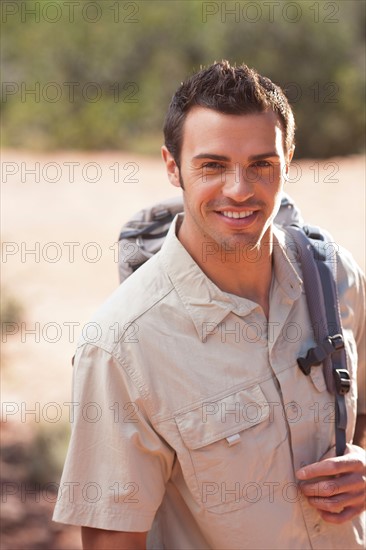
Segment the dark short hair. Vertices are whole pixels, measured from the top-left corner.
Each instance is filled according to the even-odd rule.
[[[292,110],[282,89],[273,83],[269,78],[262,76],[256,71],[243,64],[239,66],[232,66],[226,59],[201,70],[185,80],[178,89],[174,95],[169,106],[164,125],[164,132],[165,144],[179,167],[183,135],[184,122],[189,111],[195,106],[205,107],[225,114],[245,114],[266,112],[271,110],[279,116],[284,132],[284,148],[287,153],[294,144],[295,123]]]

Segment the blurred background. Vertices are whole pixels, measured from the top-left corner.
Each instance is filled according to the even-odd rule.
[[[161,1],[1,1],[2,30],[1,59],[2,280],[1,285],[2,379],[1,456],[2,476],[2,549],[80,549],[79,531],[50,522],[68,442],[71,411],[71,359],[80,333],[94,311],[118,284],[117,243],[120,227],[134,212],[179,191],[169,186],[160,158],[163,119],[171,97],[182,80],[202,66],[224,58],[238,64],[245,62],[284,88],[293,107],[297,126],[295,160],[286,191],[295,199],[307,222],[327,227],[338,244],[348,248],[364,270],[365,266],[364,248],[365,220],[364,153],[365,3],[357,0],[333,1],[245,1],[241,2]]]

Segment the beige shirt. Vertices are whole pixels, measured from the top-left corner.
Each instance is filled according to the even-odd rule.
[[[304,376],[297,364],[297,357],[304,354],[314,344],[299,267],[292,256],[288,234],[276,227],[274,231],[274,277],[271,290],[269,321],[256,303],[224,293],[207,278],[177,239],[174,222],[161,250],[118,288],[98,312],[79,343],[75,357],[73,390],[74,416],[71,440],[53,519],[60,522],[120,531],[149,531],[148,548],[155,549],[318,549],[363,547],[363,522],[361,516],[340,526],[323,522],[319,514],[300,494],[294,473],[299,467],[319,460],[334,444],[334,398],[327,392],[322,367],[313,367],[310,376]],[[342,252],[338,270],[341,309],[352,388],[346,397],[348,412],[347,441],[352,441],[356,416],[357,394],[357,353],[364,329],[364,290],[359,270],[348,253]],[[359,357],[359,412],[366,412],[364,386],[365,368]]]

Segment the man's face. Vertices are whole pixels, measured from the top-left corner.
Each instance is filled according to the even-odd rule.
[[[180,174],[176,165],[169,175],[171,182],[175,185],[184,184],[185,217],[178,236],[189,250],[192,246],[197,252],[204,242],[212,242],[230,249],[240,245],[254,247],[259,246],[262,240],[271,239],[270,227],[278,208],[289,159],[285,154],[283,144],[283,131],[279,118],[272,112],[241,115],[228,115],[200,107],[195,107],[188,114],[184,124]],[[163,153],[166,162],[169,170],[167,155]]]

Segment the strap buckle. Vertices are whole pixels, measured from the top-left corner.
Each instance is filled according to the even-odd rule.
[[[313,349],[308,350],[306,357],[299,357],[297,360],[298,365],[304,375],[308,376],[310,374],[311,368],[314,365],[318,365],[321,363],[319,362],[314,362],[314,351],[316,351],[316,348],[311,348]]]
[[[296,360],[300,368],[305,375],[309,375],[312,366],[317,366],[321,364],[326,358],[328,356],[344,348],[344,342],[342,334],[335,334],[335,335],[327,337],[322,344],[308,350],[306,357],[300,357]]]
[[[351,381],[350,376],[348,370],[344,369],[334,369],[333,372],[336,390],[336,392],[340,395],[344,395],[348,393],[350,389]]]

